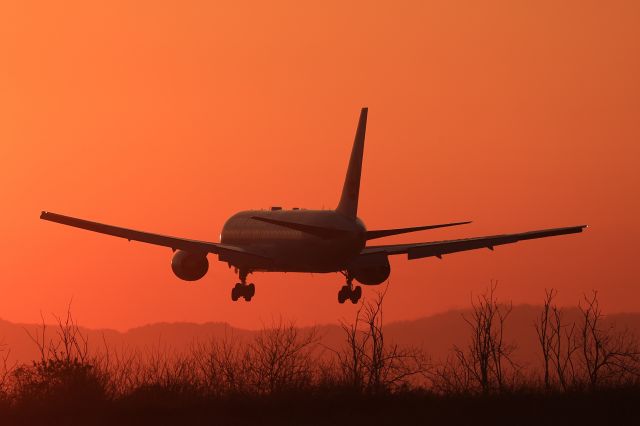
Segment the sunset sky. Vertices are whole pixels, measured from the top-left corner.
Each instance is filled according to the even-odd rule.
[[[385,321],[411,319],[466,305],[493,280],[499,280],[498,296],[516,303],[540,303],[546,288],[557,287],[559,303],[575,305],[583,293],[598,289],[606,312],[640,311],[640,1],[320,1],[130,1],[2,2],[0,6],[0,287],[0,319],[37,323],[42,313],[61,313],[72,298],[75,316],[84,326],[122,329],[158,321],[226,321],[236,326],[256,328],[278,316],[297,320],[298,324],[330,323],[353,316],[356,306],[337,304],[336,295],[343,282],[342,275],[258,273],[249,277],[258,287],[253,302],[231,302],[230,291],[238,277],[212,254],[209,275],[194,284],[181,281],[170,271],[171,250],[79,230],[39,220],[41,209],[148,231],[217,242],[224,220],[236,211],[273,206],[333,209],[337,203],[361,106],[370,107],[359,213],[370,230],[473,219],[473,225],[388,238],[375,243],[425,241],[587,224],[587,232],[435,258],[408,261],[404,255],[393,258]],[[374,294],[376,288],[365,288],[364,297]]]

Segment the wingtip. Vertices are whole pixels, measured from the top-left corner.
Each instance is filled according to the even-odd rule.
[[[445,225],[448,226],[456,226],[468,224],[473,223],[473,221],[462,221],[458,222],[453,222]]]
[[[576,233],[582,233],[585,229],[589,228],[589,225],[583,224],[585,225],[579,225],[570,227],[569,229],[571,229]]]

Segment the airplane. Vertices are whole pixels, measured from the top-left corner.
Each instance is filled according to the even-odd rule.
[[[382,284],[391,275],[389,256],[405,254],[409,260],[431,257],[439,257],[457,252],[485,248],[493,250],[495,246],[527,240],[582,232],[588,225],[564,227],[516,233],[440,241],[367,246],[368,241],[384,237],[438,228],[464,225],[470,221],[391,229],[367,230],[364,223],[357,215],[368,107],[361,110],[340,200],[335,210],[310,210],[299,208],[287,210],[274,206],[267,210],[251,210],[238,212],[230,217],[223,226],[219,243],[175,237],[124,228],[44,211],[39,218],[49,221],[134,241],[169,247],[174,253],[171,263],[173,273],[182,280],[195,281],[204,277],[209,268],[208,254],[217,255],[219,260],[233,267],[240,280],[232,289],[231,297],[234,302],[241,298],[248,302],[255,296],[255,285],[247,282],[248,274],[258,272],[342,273],[347,283],[338,291],[338,303],[349,300],[356,305],[362,295],[362,287],[353,285],[354,280],[364,285],[371,286]]]

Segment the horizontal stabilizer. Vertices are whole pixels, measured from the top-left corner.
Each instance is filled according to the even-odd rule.
[[[446,227],[461,225],[471,223],[471,221],[466,221],[464,222],[459,222],[443,224],[431,225],[415,227],[407,228],[402,228],[382,230],[375,230],[366,232],[366,239],[368,240],[401,234],[419,231],[432,229]]]
[[[338,237],[344,235],[347,231],[334,228],[323,227],[315,225],[311,225],[295,222],[286,221],[256,216],[252,216],[252,219],[296,230],[325,239],[329,239]]]

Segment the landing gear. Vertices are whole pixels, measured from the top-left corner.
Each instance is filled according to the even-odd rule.
[[[360,299],[362,295],[362,288],[359,286],[354,287],[352,283],[354,278],[347,273],[344,274],[347,279],[346,285],[342,287],[338,293],[338,302],[342,305],[348,298],[353,304],[357,304]]]
[[[239,275],[241,282],[236,284],[231,292],[231,299],[235,302],[240,298],[244,298],[248,303],[252,299],[255,294],[255,286],[253,283],[247,284],[246,279],[249,273],[248,271],[244,270],[240,270]]]
[[[231,292],[231,297],[233,301],[237,301],[241,297],[245,299],[245,301],[249,302],[255,294],[255,286],[253,283],[249,284],[236,283],[234,287]]]

